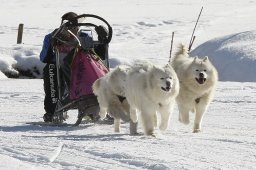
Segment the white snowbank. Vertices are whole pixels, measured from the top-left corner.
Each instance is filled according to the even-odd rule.
[[[0,71],[9,77],[18,77],[27,76],[33,78],[41,78],[42,76],[42,70],[44,65],[39,59],[39,55],[40,49],[36,47],[23,45],[14,45],[14,46],[10,48],[4,47],[6,48],[0,47]]]
[[[199,46],[191,52],[191,55],[205,56],[205,55],[209,56],[211,61],[216,67],[219,73],[219,77],[220,81],[226,81],[249,82],[256,82],[256,48],[255,50],[256,44],[256,30],[250,31],[233,34],[214,39],[206,42]]]
[[[0,79],[7,79],[6,75],[4,74],[0,71]]]
[[[201,56],[208,56],[212,62],[216,67],[219,73],[219,77],[220,81],[252,82],[256,82],[256,52],[255,48],[256,44],[256,30],[250,31],[233,34],[210,40],[200,45],[191,52],[192,56],[196,55]],[[41,48],[36,47],[32,46],[20,45],[15,45],[10,48],[5,47],[5,48],[0,47],[0,71],[9,77],[17,77],[20,73],[20,77],[26,76],[34,78],[41,78],[44,64],[39,60],[39,55]],[[113,68],[120,64],[130,64],[135,61],[133,61],[128,58],[122,57],[114,57],[112,58],[110,53],[110,67]],[[1,75],[2,78],[7,76]]]

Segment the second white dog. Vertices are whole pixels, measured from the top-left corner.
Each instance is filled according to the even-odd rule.
[[[173,109],[175,101],[175,97],[178,95],[179,89],[179,82],[176,74],[170,65],[162,67],[150,65],[141,68],[138,67],[130,71],[129,72],[126,79],[126,83],[125,92],[127,100],[130,105],[130,115],[133,122],[138,122],[138,117],[137,113],[141,112],[140,113],[145,135],[150,135],[154,136],[154,130],[157,124],[156,116],[157,111],[161,116],[159,130],[166,130],[169,124],[169,119]]]
[[[218,75],[217,71],[210,61],[206,55],[203,59],[196,57],[189,57],[187,48],[183,45],[180,45],[178,50],[172,60],[172,65],[175,70],[180,81],[180,91],[177,97],[177,102],[179,110],[179,121],[185,124],[188,124],[190,120],[189,117],[189,111],[195,112],[195,116],[193,132],[201,132],[201,124],[203,116],[206,111],[208,107],[210,102],[212,101],[218,79]]]

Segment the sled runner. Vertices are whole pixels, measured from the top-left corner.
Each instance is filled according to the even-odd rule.
[[[67,117],[66,112],[71,109],[78,109],[78,119],[74,125],[78,125],[81,123],[84,116],[90,116],[94,122],[99,111],[98,101],[92,90],[92,85],[94,81],[103,76],[109,71],[108,44],[110,43],[112,36],[112,29],[108,22],[102,18],[98,16],[90,14],[83,14],[61,25],[55,32],[52,37],[54,41],[60,42],[75,47],[62,61],[59,56],[60,52],[58,45],[54,46],[54,50],[56,54],[57,80],[58,97],[57,105],[53,117],[53,124],[63,124]],[[64,38],[62,32],[69,33],[76,41],[72,42],[65,41],[65,36]],[[70,31],[75,28],[79,28],[78,34],[76,35]],[[99,22],[105,25],[98,25],[87,21],[91,20]]]
[[[66,127],[70,127],[75,125],[71,124],[64,123],[60,124],[55,124],[50,122],[46,122],[41,121],[37,122],[27,122],[25,123],[29,125],[42,126],[52,126],[56,127],[54,126],[59,127],[64,127],[62,126]]]

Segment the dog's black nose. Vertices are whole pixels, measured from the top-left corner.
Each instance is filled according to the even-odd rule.
[[[166,86],[169,88],[171,86],[171,82],[170,81],[166,81]]]
[[[199,73],[199,76],[200,78],[204,78],[204,74],[203,73]]]

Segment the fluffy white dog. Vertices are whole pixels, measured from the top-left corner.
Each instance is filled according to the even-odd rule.
[[[179,89],[179,82],[177,76],[175,72],[169,64],[163,67],[155,66],[150,64],[142,66],[136,67],[129,71],[126,80],[125,94],[128,102],[130,105],[130,117],[133,122],[138,122],[138,117],[137,113],[140,113],[145,135],[150,135],[154,136],[154,129],[157,125],[157,117],[156,113],[158,112],[161,116],[159,130],[166,130],[169,124],[169,119],[173,109],[175,101],[175,97],[178,95]]]
[[[214,66],[212,65],[207,56],[200,60],[198,57],[189,57],[188,52],[184,45],[180,45],[179,49],[175,55],[172,60],[172,65],[177,74],[180,81],[180,91],[178,96],[176,99],[178,105],[179,111],[179,121],[185,124],[189,124],[189,111],[195,112],[195,116],[193,132],[197,132],[201,131],[201,124],[204,112],[206,111],[211,100],[212,100],[218,78],[218,73]]]
[[[124,89],[127,72],[131,69],[130,68],[129,66],[122,65],[124,66],[119,66],[105,75],[106,76],[102,77],[94,82],[93,87],[93,91],[96,96],[99,103],[100,109],[100,115],[101,119],[104,119],[108,112],[114,119],[114,128],[115,132],[120,132],[120,121],[121,119],[127,122],[128,121],[130,121],[130,127],[130,133],[132,134],[136,134],[137,132],[137,123],[135,123],[131,122],[130,120],[129,109],[129,105],[125,97],[125,91]]]

